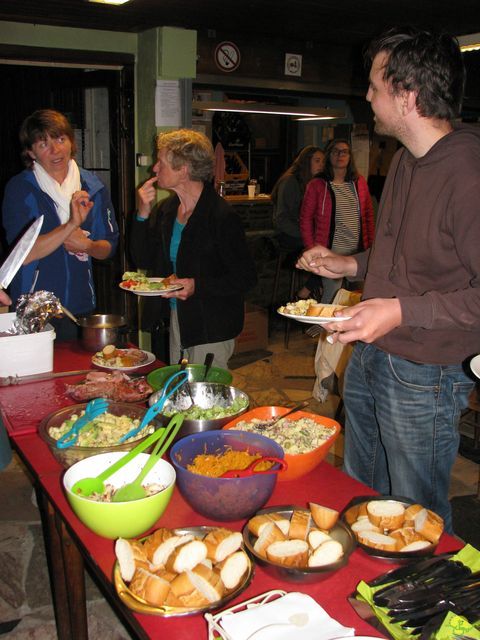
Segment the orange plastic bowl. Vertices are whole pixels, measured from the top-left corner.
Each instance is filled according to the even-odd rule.
[[[288,468],[278,474],[278,481],[288,481],[297,479],[307,474],[311,471],[324,459],[340,433],[341,425],[336,421],[330,418],[303,411],[299,411],[289,415],[288,420],[294,420],[302,418],[310,418],[322,426],[331,427],[335,429],[334,433],[318,447],[312,451],[307,453],[292,455],[285,452],[285,460],[288,464]],[[234,429],[237,423],[245,421],[247,422],[255,418],[263,420],[269,420],[275,417],[280,416],[287,412],[290,408],[279,406],[266,406],[255,408],[239,416],[224,426],[223,429]]]

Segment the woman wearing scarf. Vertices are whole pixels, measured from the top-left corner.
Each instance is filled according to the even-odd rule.
[[[57,111],[45,109],[36,111],[23,122],[20,131],[20,139],[25,170],[11,179],[6,186],[2,210],[7,242],[12,245],[34,219],[44,214],[44,221],[41,233],[12,283],[10,294],[14,305],[21,294],[42,290],[51,291],[58,297],[61,303],[76,315],[91,314],[96,305],[91,259],[106,259],[115,251],[118,240],[118,229],[113,208],[107,188],[94,174],[78,167],[74,159],[76,146],[72,128],[65,116]],[[57,339],[69,339],[75,336],[75,325],[68,319],[54,321]]]

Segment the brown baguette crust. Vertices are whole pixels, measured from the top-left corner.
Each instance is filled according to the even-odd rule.
[[[242,536],[240,532],[231,532],[233,531],[223,528],[213,530],[207,534],[203,541],[207,548],[207,558],[211,559],[214,563],[220,562],[240,548],[242,543]]]
[[[313,520],[319,529],[328,531],[333,528],[338,520],[339,516],[339,512],[335,510],[325,506],[315,503],[310,502],[309,505],[310,511],[312,515]]]
[[[311,515],[310,511],[306,511],[294,510],[290,522],[290,526],[288,532],[288,538],[291,539],[306,540],[310,527],[312,515]]]
[[[266,550],[267,558],[271,561],[289,567],[303,567],[307,566],[309,551],[308,543],[304,540],[289,539],[272,543]]]
[[[261,531],[265,525],[269,523],[274,521],[283,519],[281,515],[277,513],[271,513],[267,514],[262,514],[254,516],[248,521],[247,525],[248,529],[253,535],[257,537],[260,535]]]
[[[414,526],[415,530],[432,543],[436,544],[443,532],[443,519],[439,516],[430,510],[423,509],[417,513],[414,518]]]
[[[148,571],[140,567],[135,573],[129,585],[130,590],[136,595],[152,605],[156,606],[160,606],[164,605],[170,591],[170,583],[159,576]]]
[[[260,555],[266,557],[266,548],[274,542],[286,540],[287,538],[280,528],[276,526],[275,522],[270,522],[263,527],[262,526],[261,532],[254,545],[254,551]]]
[[[358,539],[361,543],[365,545],[376,549],[390,552],[397,550],[397,540],[391,537],[377,532],[371,531],[363,531],[358,533]]]

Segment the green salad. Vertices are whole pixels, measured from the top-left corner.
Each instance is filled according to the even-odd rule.
[[[183,415],[185,419],[204,420],[216,419],[226,417],[235,414],[248,407],[248,402],[245,398],[239,397],[234,400],[230,406],[226,407],[215,405],[210,408],[202,408],[196,405],[191,406],[184,410],[173,409],[164,409],[163,414],[169,417],[179,413]]]

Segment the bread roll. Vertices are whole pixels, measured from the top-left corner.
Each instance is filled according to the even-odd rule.
[[[397,550],[397,540],[389,536],[373,531],[362,531],[358,533],[358,540],[363,544],[370,547],[380,550],[392,552]]]
[[[394,530],[402,527],[404,520],[405,507],[400,502],[387,500],[368,501],[367,509],[368,516],[371,522],[383,530]]]
[[[207,557],[207,548],[204,542],[196,539],[177,547],[169,556],[165,565],[167,570],[175,572],[179,574],[191,569],[194,567]]]
[[[332,539],[326,532],[316,529],[312,529],[308,534],[308,542],[311,548],[315,549],[325,542]]]
[[[294,510],[290,522],[290,526],[288,532],[288,537],[291,539],[306,540],[308,532],[310,528],[311,520],[312,515],[311,515],[310,511],[306,511]]]
[[[337,521],[339,517],[339,512],[335,510],[319,504],[310,502],[309,506],[313,519],[315,523],[319,528],[327,531],[333,528]]]
[[[415,530],[432,543],[436,544],[443,532],[443,519],[432,511],[425,509],[421,509],[414,517],[414,526]]]
[[[203,596],[211,603],[221,599],[225,590],[225,588],[219,573],[211,569],[200,563],[190,571],[187,571],[190,581]]]
[[[307,564],[309,552],[308,543],[304,540],[300,540],[294,539],[275,542],[266,549],[267,558],[271,561],[285,566],[294,567],[305,567]]]
[[[207,557],[211,559],[214,563],[220,562],[240,548],[242,543],[242,535],[238,532],[233,532],[224,528],[219,528],[211,531],[207,534],[203,541],[207,548]]]
[[[261,532],[254,545],[254,551],[260,555],[265,557],[267,547],[273,543],[278,541],[282,541],[286,539],[285,535],[280,528],[276,526],[275,522],[270,522],[261,528]]]
[[[332,539],[321,544],[310,556],[308,560],[308,567],[317,567],[329,565],[334,563],[341,559],[344,553],[341,543]]]
[[[372,531],[381,532],[381,529],[375,525],[369,520],[367,516],[360,516],[356,521],[351,524],[351,528],[353,532],[357,534],[363,531]]]
[[[161,577],[150,572],[140,567],[135,573],[130,583],[129,588],[135,595],[141,598],[150,604],[156,606],[163,606],[170,590],[170,583]]]
[[[141,567],[147,570],[150,568],[147,557],[144,552],[142,544],[136,541],[119,538],[115,544],[115,552],[119,565],[120,573],[123,580],[127,582],[131,581],[136,570]]]
[[[312,317],[316,317],[320,316],[323,309],[324,309],[324,305],[319,303],[315,303],[317,304],[310,304],[307,310],[306,315]]]
[[[220,577],[223,583],[228,590],[235,589],[248,569],[249,563],[248,557],[244,551],[241,550],[234,553],[228,557],[221,563],[217,567],[220,573]]]

